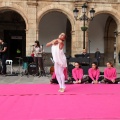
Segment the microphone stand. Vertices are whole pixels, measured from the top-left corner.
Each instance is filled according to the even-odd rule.
[[[89,67],[90,65],[90,45],[91,41],[89,39]]]

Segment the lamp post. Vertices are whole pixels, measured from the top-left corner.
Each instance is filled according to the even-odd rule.
[[[89,45],[89,56],[90,54],[90,45],[91,41],[89,40],[88,39]]]
[[[116,60],[115,59],[117,55],[116,52],[117,54],[116,49],[116,39],[118,35],[119,34],[117,30],[115,30],[114,33],[115,38],[114,47],[115,47],[114,50],[114,63]],[[120,63],[120,56],[118,52],[118,59]]]
[[[88,39],[89,47],[89,57],[90,55],[90,45],[91,41],[89,40]],[[90,64],[90,58],[89,60],[89,66]]]
[[[115,29],[114,33],[115,39],[118,35],[118,31],[116,30]]]
[[[82,11],[83,15],[78,19],[78,15],[79,11],[76,7],[73,11],[74,17],[77,21],[78,20],[83,21],[83,27],[81,27],[81,29],[83,32],[83,49],[85,49],[85,32],[87,31],[88,27],[85,26],[85,22],[91,20],[93,20],[95,12],[94,8],[91,8],[90,12],[89,10],[90,14],[90,19],[89,16],[88,18],[86,14],[88,6],[87,6],[85,2],[82,7]]]

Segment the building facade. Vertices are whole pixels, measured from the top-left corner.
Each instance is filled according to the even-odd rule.
[[[22,53],[22,56],[30,56],[33,44],[35,40],[39,40],[44,47],[46,53],[50,53],[50,49],[45,47],[45,44],[49,41],[57,37],[61,32],[65,32],[67,35],[66,45],[65,50],[66,54],[73,56],[76,54],[80,54],[83,48],[83,33],[80,28],[83,26],[83,22],[78,20],[77,22],[75,19],[73,13],[74,8],[77,7],[79,10],[79,15],[82,16],[81,7],[85,2],[88,7],[87,15],[90,16],[89,11],[91,8],[95,8],[95,16],[93,21],[86,22],[86,26],[88,26],[88,29],[86,33],[86,47],[88,51],[91,55],[95,52],[98,47],[103,56],[103,64],[108,60],[114,61],[115,58],[118,63],[118,54],[120,50],[120,0],[64,0],[0,0],[0,37],[5,40],[8,44],[9,52],[9,59],[13,55],[12,57],[15,57],[16,49],[21,49]],[[118,31],[115,37],[114,35],[114,31]]]

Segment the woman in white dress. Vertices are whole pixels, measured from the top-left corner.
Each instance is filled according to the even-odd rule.
[[[68,67],[67,66],[67,62],[66,57],[63,50],[64,44],[64,43],[66,36],[64,33],[61,33],[58,38],[58,39],[53,40],[45,45],[48,46],[46,47],[52,46],[51,49],[54,62],[54,66],[56,77],[58,81],[60,89],[59,88],[59,92],[64,92],[65,90],[65,83],[64,68]]]

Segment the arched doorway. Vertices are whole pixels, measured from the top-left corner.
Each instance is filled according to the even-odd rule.
[[[40,43],[44,45],[48,42],[56,38],[58,38],[58,35],[63,32],[66,33],[67,37],[66,39],[65,48],[64,50],[67,55],[71,55],[71,31],[72,27],[71,29],[71,24],[69,20],[65,14],[61,12],[56,11],[52,11],[47,13],[46,13],[42,18],[39,24],[39,39]],[[51,52],[50,48],[48,48],[44,47],[45,52],[49,53]]]
[[[20,14],[15,11],[8,9],[10,10],[5,10],[5,9],[0,11],[0,38],[4,40],[8,45],[8,59],[12,59],[14,64],[17,60],[16,57],[22,57],[26,55],[26,32],[25,34],[26,25],[24,20]],[[20,53],[17,52],[17,49],[20,50]]]
[[[89,25],[88,36],[89,41],[90,39],[90,44],[87,46],[90,47],[91,58],[92,57],[94,57],[94,53],[95,53],[97,48],[98,48],[102,55],[101,58],[101,64],[104,65],[107,61],[111,61],[111,62],[115,63],[116,55],[115,56],[116,52],[116,39],[114,35],[114,32],[117,28],[117,24],[112,15],[110,14],[105,13],[101,13],[101,14],[96,15],[93,21],[91,21]]]

